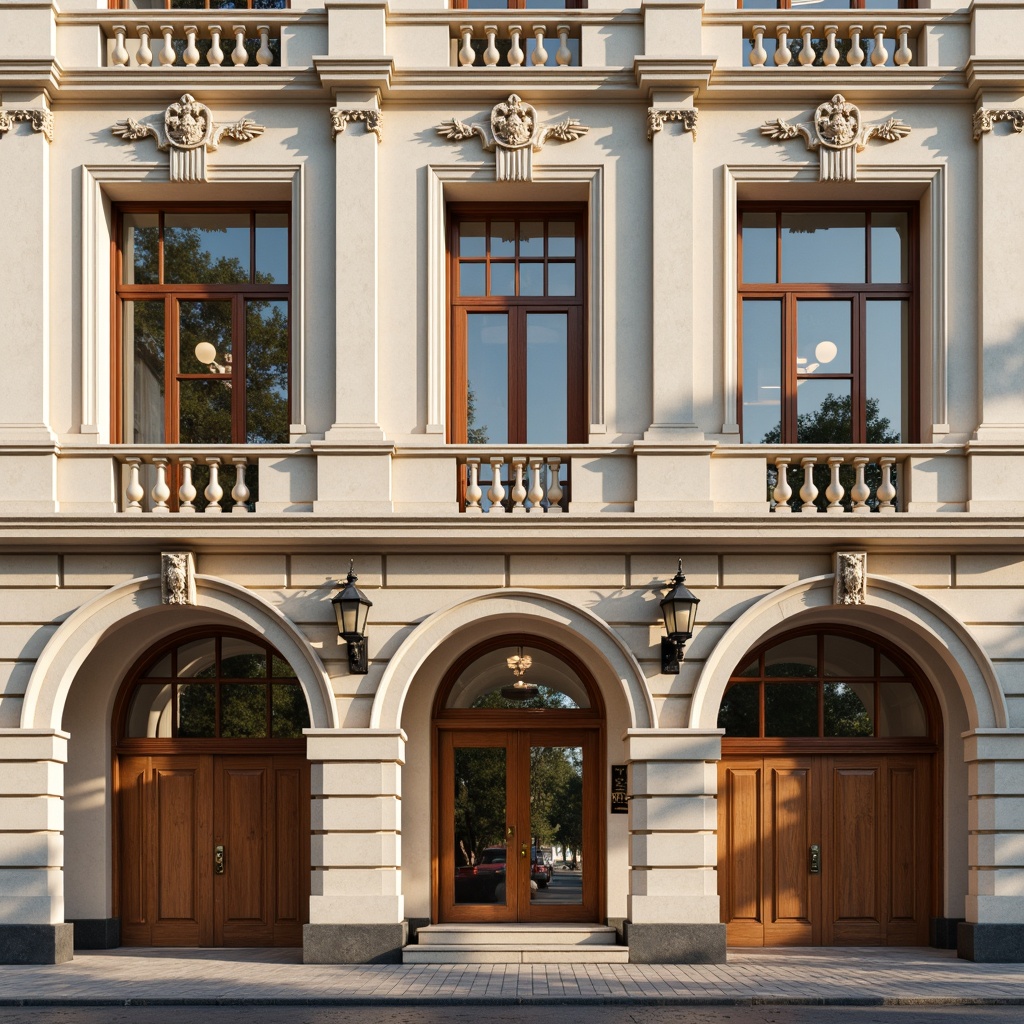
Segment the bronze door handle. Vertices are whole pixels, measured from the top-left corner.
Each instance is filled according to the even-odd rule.
[[[214,874],[221,875],[225,873],[225,847],[222,845],[216,845],[214,848]]]

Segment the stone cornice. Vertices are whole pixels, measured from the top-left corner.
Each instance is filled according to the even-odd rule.
[[[549,104],[553,102],[593,99],[599,96],[603,99],[625,100],[639,98],[640,94],[633,75],[628,69],[602,68],[533,68],[528,70],[507,68],[487,69],[439,68],[396,70],[384,95],[409,100],[444,100],[447,105],[478,106],[483,101],[492,104],[496,96],[516,92],[535,102]]]
[[[714,56],[699,56],[676,58],[636,56],[633,63],[633,70],[637,86],[648,98],[656,91],[690,92],[697,93],[706,88],[713,75],[718,58]]]
[[[803,103],[818,102],[823,94],[841,92],[849,99],[867,107],[891,107],[897,104],[917,100],[928,102],[970,100],[971,92],[963,72],[957,68],[907,68],[873,69],[858,73],[847,68],[836,70],[814,68],[808,69],[772,68],[752,69],[735,68],[715,69],[702,96],[702,103],[716,102],[753,101],[761,104],[768,93],[776,107],[784,102]]]
[[[395,72],[394,60],[389,56],[368,58],[337,58],[324,55],[312,57],[315,69],[323,86],[327,89],[337,91],[370,90],[383,93],[387,92]]]
[[[0,62],[0,91],[31,91],[43,93],[52,99],[66,78],[67,72],[55,58],[47,57],[7,60]]]
[[[1024,92],[1024,59],[1004,57],[992,58],[973,56],[965,64],[965,75],[968,86],[973,90],[973,95],[980,100],[983,93],[997,91],[1016,96]]]

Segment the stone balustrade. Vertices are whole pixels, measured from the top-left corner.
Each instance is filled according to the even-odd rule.
[[[847,454],[827,452],[811,453],[800,451],[779,454],[769,461],[770,509],[775,513],[816,513],[891,514],[897,511],[897,482],[894,477],[898,457],[891,454]]]
[[[895,39],[890,34],[890,25],[867,23],[850,24],[842,27],[835,23],[810,23],[794,19],[771,26],[761,22],[750,26],[748,62],[752,67],[805,68],[830,68],[838,66],[852,68],[909,67],[915,57],[910,44],[911,26],[902,23],[895,27]],[[770,54],[765,39],[775,42]]]
[[[459,23],[452,47],[456,54],[458,65],[463,68],[532,67],[567,67],[580,65],[579,40],[579,27],[566,22],[552,25],[538,22],[528,16],[528,11],[507,12],[518,16],[501,18],[502,11],[489,12],[485,21],[471,22],[467,20]]]
[[[247,514],[253,511],[255,480],[251,474],[247,483],[247,470],[258,468],[258,456],[196,453],[180,454],[163,452],[150,455],[128,454],[120,459],[122,467],[122,511],[129,514],[141,514],[145,511],[153,514],[194,514],[201,511],[206,514],[219,514],[228,509],[233,513]],[[221,476],[225,469],[232,483],[227,491]]]
[[[540,513],[557,514],[568,510],[567,478],[568,462],[558,455],[489,453],[478,456],[466,456],[459,459],[464,495],[463,511],[468,514]]]
[[[256,24],[226,19],[224,15],[242,13],[224,10],[215,12],[190,11],[184,19],[175,11],[148,11],[103,24],[108,36],[106,53],[108,67],[192,68],[268,68],[282,63],[280,49],[280,27],[270,22]],[[265,12],[244,12],[265,16]],[[125,16],[131,12],[118,12]]]

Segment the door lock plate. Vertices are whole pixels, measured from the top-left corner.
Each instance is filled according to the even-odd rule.
[[[214,874],[221,875],[225,873],[225,847],[222,845],[216,845],[214,848]]]
[[[821,870],[821,849],[819,844],[812,844],[809,849],[809,867],[808,869],[810,874],[820,874]]]

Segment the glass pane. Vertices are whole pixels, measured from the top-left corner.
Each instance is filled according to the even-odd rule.
[[[734,676],[739,677],[757,677],[760,675],[759,660],[755,658],[744,667],[734,672]]]
[[[178,302],[179,328],[179,372],[190,374],[230,374],[233,360],[232,331],[232,301],[199,301],[189,300]]]
[[[467,319],[467,442],[472,443],[507,443],[508,437],[508,313],[468,313]]]
[[[871,216],[871,258],[872,270],[871,279],[873,283],[904,283],[908,281],[908,268],[909,236],[908,215],[904,212],[874,212]]]
[[[289,256],[288,213],[255,213],[256,272],[255,279],[257,283],[272,284],[287,284],[289,280]]]
[[[582,860],[583,834],[583,782],[584,768],[582,747],[530,747],[530,816],[531,838],[530,897],[532,905],[581,905],[583,900],[583,872],[587,867]],[[552,868],[556,852],[561,853],[561,862],[570,866],[556,871]]]
[[[170,653],[164,655],[147,668],[143,675],[149,678],[171,678],[173,674],[172,671]]]
[[[250,684],[225,684],[221,686],[221,709],[220,736],[226,738],[262,738],[267,736],[267,695],[266,684]]]
[[[742,0],[741,6],[745,9],[752,9],[765,10],[770,9],[775,10],[778,6],[778,0]]]
[[[848,300],[800,300],[797,305],[797,374],[847,374],[851,372],[852,303]]]
[[[482,257],[486,255],[486,243],[485,224],[481,222],[461,222],[459,226],[459,255],[465,257]]]
[[[765,736],[784,737],[818,736],[818,689],[816,684],[794,683],[765,683]]]
[[[795,638],[782,642],[767,652],[765,656],[765,676],[770,677],[818,677],[817,660],[817,637],[812,635]]]
[[[524,7],[527,9],[564,9],[566,6],[566,0],[524,0]]]
[[[241,638],[223,637],[222,642],[220,673],[221,678],[242,678],[249,679],[256,678],[265,679],[267,674],[266,649]]]
[[[275,683],[271,685],[272,701],[272,737],[277,738],[302,738],[302,729],[309,728],[310,724],[308,709],[301,686]]]
[[[804,213],[782,213],[782,282],[820,283],[864,282],[866,268],[865,213],[808,212]]]
[[[782,304],[779,300],[761,301],[744,300],[742,304],[743,412],[743,442],[777,444],[781,442],[781,330]]]
[[[567,440],[568,406],[568,369],[567,365],[568,317],[565,313],[528,313],[527,318],[527,425],[526,442],[533,444],[565,444]]]
[[[824,676],[829,677],[874,677],[874,648],[851,638],[826,634],[824,638]]]
[[[772,212],[747,212],[742,215],[742,282],[747,283],[773,283],[777,281],[776,213]]]
[[[524,262],[519,264],[520,282],[520,289],[519,294],[525,296],[538,296],[544,294],[544,264],[540,262]]]
[[[909,312],[907,300],[897,301],[867,301],[866,306],[866,363],[866,422],[868,443],[900,443],[906,436],[906,419],[907,403],[905,402],[909,340]]]
[[[883,654],[880,654],[880,659],[879,674],[883,677],[889,677],[894,676],[903,677],[905,674],[896,664]]]
[[[216,736],[216,685],[211,683],[186,683],[177,685],[177,708],[178,720],[177,724],[178,736],[184,738],[208,738]]]
[[[806,7],[812,9],[849,9],[851,6],[851,0],[799,0],[799,5],[801,8]]]
[[[829,737],[843,737],[872,736],[874,732],[874,683],[825,682],[824,687],[824,736]]]
[[[165,217],[164,242],[164,282],[169,283],[225,283],[246,282],[250,281],[250,226],[248,213],[229,213],[207,214],[193,213],[177,214],[167,213]]]
[[[576,255],[575,246],[575,240],[576,226],[574,222],[551,222],[548,227],[548,257],[572,257]]]
[[[187,379],[179,381],[180,444],[227,444],[232,442],[231,380],[199,379]]]
[[[146,683],[137,687],[133,697],[127,720],[126,735],[130,738],[170,738],[172,734],[171,713],[171,702],[172,688],[170,683]]]
[[[124,362],[126,377],[124,389],[124,435],[126,443],[147,444],[165,442],[165,343],[164,304],[161,300],[148,302],[124,302],[123,307],[123,328]]]
[[[544,257],[544,226],[543,222],[524,221],[519,224],[519,257]]]
[[[216,666],[215,643],[214,637],[188,642],[177,649],[177,673],[179,677],[213,679],[216,675]]]
[[[453,845],[455,860],[454,899],[455,904],[474,904],[479,903],[507,905],[505,837],[506,823],[506,749],[499,747],[485,748],[457,747],[454,751],[454,800]]]
[[[246,443],[287,443],[289,439],[289,403],[288,399],[289,339],[288,302],[260,300],[246,302]]]
[[[570,296],[576,294],[576,263],[548,263],[548,294],[554,296]]]
[[[825,379],[821,380],[803,379],[798,382],[797,400],[798,422],[797,443],[829,444],[834,443],[848,443],[852,442],[851,385],[849,381]]]
[[[288,662],[276,655],[272,655],[271,670],[271,674],[273,678],[281,679],[294,678],[295,674]]]
[[[123,284],[159,284],[158,273],[159,214],[155,213],[125,213],[123,221],[122,248]]]
[[[515,222],[497,221],[491,223],[490,232],[490,253],[491,257],[515,256],[515,242],[516,238],[515,227]]]
[[[515,296],[515,262],[501,263],[492,262],[490,269],[491,276],[490,287],[490,294],[498,296]]]
[[[879,683],[879,719],[878,736],[883,737],[922,737],[927,735],[927,717],[921,700],[912,684],[908,683]]]
[[[459,293],[464,296],[482,296],[486,294],[486,263],[470,263],[463,261],[459,265]]]
[[[540,708],[569,709],[586,708],[590,706],[585,685],[576,672],[555,655],[529,646],[506,646],[483,654],[464,670],[452,688],[446,706],[450,708],[505,709],[524,709]],[[502,693],[519,681],[537,690],[536,696],[525,700],[517,693],[508,698]],[[524,658],[523,663],[514,659]]]
[[[756,682],[731,685],[726,692],[720,705],[717,726],[725,729],[728,736],[757,737],[760,732],[759,696],[760,686]]]

